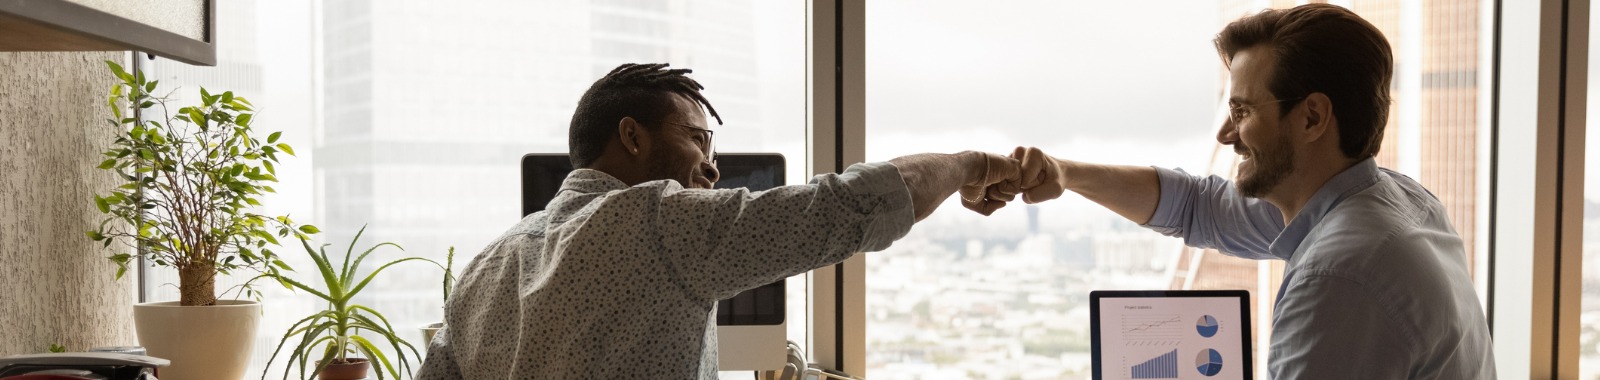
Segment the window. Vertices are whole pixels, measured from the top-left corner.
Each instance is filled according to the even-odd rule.
[[[268,213],[288,213],[325,231],[315,239],[341,249],[366,225],[358,249],[389,241],[405,247],[405,252],[381,251],[376,257],[422,256],[442,262],[449,247],[455,247],[457,270],[520,218],[518,159],[525,153],[566,153],[569,120],[578,100],[591,83],[621,63],[665,62],[692,69],[727,124],[716,127],[718,149],[724,152],[776,152],[787,156],[788,183],[802,183],[806,174],[805,4],[719,0],[548,2],[484,2],[447,7],[417,1],[305,0],[288,2],[219,1],[219,29],[219,66],[201,69],[158,59],[148,70],[165,86],[193,94],[201,84],[212,90],[231,90],[250,99],[262,109],[255,126],[263,131],[280,131],[300,155],[280,164],[279,194],[266,200]],[[406,263],[387,269],[357,301],[382,312],[404,337],[422,348],[419,325],[442,320],[441,271],[431,265]],[[266,304],[255,353],[258,373],[289,325],[322,305],[273,285],[262,283]],[[805,342],[805,281],[790,279],[789,339]],[[176,299],[175,275],[153,274],[147,282],[149,300]],[[292,243],[279,251],[290,265],[303,269],[312,265]],[[219,290],[239,280],[220,279]]]
[[[1003,153],[1018,145],[1036,146],[1058,157],[1099,163],[1153,165],[1231,177],[1235,155],[1214,140],[1227,78],[1210,40],[1227,23],[1255,10],[1296,5],[1277,1],[1060,2],[1032,1],[976,5],[959,1],[875,1],[867,3],[867,157],[875,161],[923,151],[952,152],[971,149]],[[1150,232],[1074,194],[1032,207],[1017,202],[987,218],[963,210],[954,197],[888,250],[867,255],[867,375],[875,379],[918,378],[1087,378],[1091,372],[1088,291],[1100,289],[1245,289],[1252,292],[1256,373],[1264,375],[1272,307],[1282,273],[1282,262],[1256,262],[1183,247],[1180,240]],[[1378,163],[1416,178],[1443,201],[1473,263],[1482,261],[1487,161],[1478,69],[1482,57],[1479,0],[1418,2],[1384,1],[1337,1],[1366,18],[1386,34],[1395,53],[1394,106]],[[1474,270],[1481,294],[1485,294],[1486,271]]]
[[[1600,378],[1600,128],[1585,128],[1584,175],[1582,215],[1582,243],[1581,295],[1578,342],[1579,378],[1586,379]],[[1600,77],[1593,74],[1600,71],[1600,59],[1595,59],[1594,53],[1600,46],[1592,33],[1589,42],[1590,56],[1588,68],[1588,88],[1592,94],[1595,89],[1600,89]],[[1591,95],[1586,99],[1587,126],[1600,125],[1596,120],[1600,113],[1600,102]],[[1590,13],[1592,21],[1594,13]]]

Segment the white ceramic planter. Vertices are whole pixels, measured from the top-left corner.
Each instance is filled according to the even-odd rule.
[[[134,305],[134,316],[140,344],[146,348],[149,356],[171,360],[171,366],[160,369],[159,377],[163,380],[229,380],[242,379],[249,365],[261,312],[261,305],[253,301],[218,300],[216,306],[194,307],[178,306],[178,302],[160,302]]]
[[[435,322],[424,325],[420,327],[424,338],[421,345],[417,345],[420,350],[426,353],[426,348],[431,342],[436,333],[444,326],[444,322]]]

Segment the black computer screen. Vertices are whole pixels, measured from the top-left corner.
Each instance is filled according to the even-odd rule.
[[[782,155],[774,153],[719,153],[716,159],[721,179],[715,183],[714,188],[747,188],[752,191],[761,191],[785,184],[785,161]],[[717,325],[772,325],[781,324],[785,316],[785,290],[784,281],[780,281],[743,292],[732,298],[718,301]],[[564,154],[528,154],[523,157],[521,165],[522,199],[522,217],[543,210],[559,191],[561,183],[572,170],[568,156]]]

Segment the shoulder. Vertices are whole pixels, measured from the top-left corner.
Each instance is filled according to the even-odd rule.
[[[1300,276],[1335,275],[1363,283],[1385,292],[1434,294],[1456,286],[1454,278],[1465,272],[1465,255],[1463,242],[1450,225],[1441,204],[1412,180],[1396,174],[1386,173],[1385,177],[1373,186],[1350,196],[1333,208],[1306,238],[1304,251],[1296,254],[1289,263],[1291,271]]]
[[[1309,251],[1335,249],[1338,257],[1363,256],[1376,256],[1384,258],[1397,258],[1414,254],[1430,254],[1453,250],[1458,254],[1461,248],[1460,240],[1449,223],[1442,204],[1415,181],[1385,169],[1379,181],[1367,188],[1350,195],[1334,207],[1311,233]]]

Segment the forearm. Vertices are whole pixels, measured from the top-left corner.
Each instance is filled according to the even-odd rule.
[[[984,153],[971,151],[954,154],[935,154],[931,153],[910,155],[891,159],[889,162],[898,168],[905,183],[910,192],[915,212],[915,219],[919,221],[931,214],[942,202],[965,185],[981,181],[988,170],[994,169],[984,167],[986,158]]]
[[[1138,224],[1145,224],[1152,218],[1158,206],[1161,196],[1160,182],[1156,171],[1152,167],[1138,166],[1110,165],[1093,164],[1060,159],[1058,164],[1061,168],[1064,187],[1089,199]]]

